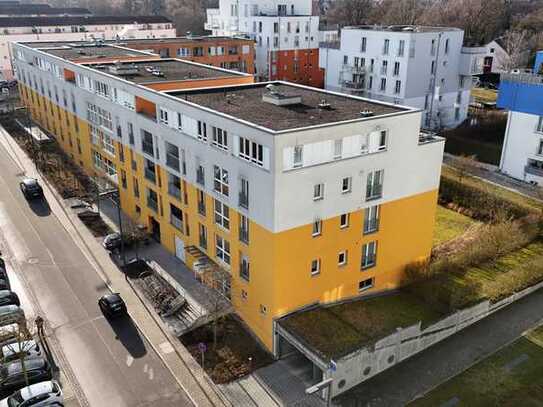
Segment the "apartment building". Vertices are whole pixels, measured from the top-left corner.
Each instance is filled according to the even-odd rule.
[[[539,51],[534,68],[535,74],[520,73],[516,74],[505,73],[500,75],[500,86],[497,106],[508,110],[508,118],[499,169],[504,173],[518,179],[543,186],[543,75],[539,74],[543,60],[543,51]]]
[[[212,31],[213,35],[222,36],[246,36],[256,42],[256,57],[255,61],[256,73],[260,80],[285,80],[317,87],[323,87],[323,71],[318,67],[319,55],[318,45],[319,39],[319,23],[318,8],[313,0],[294,0],[289,2],[273,0],[264,1],[232,0],[220,0],[218,9],[208,9],[205,28]]]
[[[185,37],[152,39],[138,39],[120,42],[119,44],[129,48],[148,51],[158,54],[162,57],[168,58],[173,57],[227,69],[235,70],[252,74],[255,73],[254,63],[255,51],[255,41],[246,38],[203,36],[189,36]]]
[[[0,17],[29,16],[27,17],[48,16],[89,16],[93,14],[87,8],[72,7],[52,7],[47,4],[22,4],[17,1],[9,2],[0,2]]]
[[[155,38],[172,37],[176,35],[175,27],[168,18],[159,16],[62,16],[48,15],[31,17],[23,16],[0,17],[0,71],[5,78],[11,78],[13,73],[11,64],[10,43],[18,41],[88,41],[100,39],[104,40],[136,38]]]
[[[473,75],[483,73],[483,57],[486,52],[486,47],[463,47],[463,31],[457,28],[413,26],[355,26],[341,29],[340,43],[321,44],[319,66],[325,70],[325,88],[423,109],[422,127],[434,129],[457,126],[465,120],[467,116]]]
[[[405,265],[428,258],[431,248],[444,140],[420,132],[421,112],[417,109],[380,102],[284,82],[252,83],[253,76],[182,61],[177,62],[194,68],[190,79],[163,87],[152,70],[167,72],[162,60],[91,64],[76,63],[49,49],[38,49],[35,44],[14,44],[14,62],[24,104],[29,106],[35,120],[54,134],[63,148],[90,174],[103,174],[119,185],[122,210],[138,223],[146,226],[165,247],[208,281],[221,282],[216,287],[271,352],[276,347],[275,320],[310,303],[325,303],[393,289],[402,283]],[[196,68],[206,70],[211,77],[195,80]],[[139,64],[152,69],[134,69]]]

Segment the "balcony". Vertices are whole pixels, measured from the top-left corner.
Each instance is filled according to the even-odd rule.
[[[348,81],[344,81],[342,84],[343,88],[354,91],[362,91],[364,88],[364,83],[360,82]]]
[[[366,201],[374,200],[379,199],[382,197],[382,193],[383,185],[381,184],[368,184],[366,194]]]
[[[152,170],[148,168],[145,168],[144,175],[147,180],[153,183],[156,183],[156,173],[154,169]]]
[[[173,226],[179,230],[183,231],[183,221],[177,217],[172,214],[170,217],[170,222]]]
[[[341,44],[340,40],[339,40],[336,41],[327,41],[319,42],[319,48],[338,49],[339,51]]]
[[[152,157],[154,157],[154,150],[153,143],[151,142],[146,141],[142,141],[142,151]]]
[[[352,73],[356,73],[360,74],[368,72],[365,66],[352,65],[348,64],[343,64],[341,70],[343,72]]]
[[[166,164],[171,168],[179,172],[180,168],[179,156],[171,153],[167,153],[166,158]]]
[[[239,195],[239,206],[244,208],[247,209],[249,208],[249,198],[247,194],[242,192],[240,192]]]

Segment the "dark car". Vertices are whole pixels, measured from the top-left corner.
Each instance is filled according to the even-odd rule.
[[[9,279],[6,274],[0,274],[0,290],[10,290],[11,288]]]
[[[14,361],[6,364],[0,367],[0,397],[4,398],[10,395],[14,392],[26,386],[25,375],[24,371],[25,369],[29,385],[52,379],[52,373],[51,368],[47,360],[41,357],[24,359],[24,370],[20,360]]]
[[[36,179],[32,178],[24,178],[20,183],[20,188],[22,192],[26,199],[30,199],[41,198],[43,195],[43,190]]]
[[[0,306],[9,305],[13,305],[20,306],[20,301],[18,296],[15,292],[8,290],[0,290]]]
[[[103,314],[109,317],[116,317],[126,315],[127,311],[126,305],[118,293],[114,293],[110,294],[106,294],[99,299],[98,304]]]
[[[121,236],[118,232],[107,235],[102,242],[103,247],[107,250],[112,251],[120,249],[121,245]],[[123,235],[123,243],[125,248],[130,246],[134,243],[134,239],[129,235]]]

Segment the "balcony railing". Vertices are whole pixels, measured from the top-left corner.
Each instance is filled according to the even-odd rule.
[[[319,42],[319,48],[338,49],[340,49],[341,44],[340,40],[336,40],[338,41],[323,41]]]
[[[543,177],[543,168],[542,168],[532,165],[529,164],[525,166],[525,171],[527,174]]]
[[[347,89],[356,90],[363,90],[364,86],[365,85],[361,82],[345,81],[343,83],[343,87]]]
[[[177,171],[179,171],[180,167],[179,156],[176,155],[171,153],[167,153],[166,156],[166,164],[171,168]]]
[[[248,229],[242,228],[240,228],[239,231],[239,240],[242,242],[247,243],[245,244],[249,243],[249,233]]]
[[[361,269],[366,269],[375,266],[376,262],[376,254],[374,253],[362,257],[361,265]]]
[[[142,141],[142,150],[147,154],[154,157],[154,149],[153,144],[152,142]]]
[[[173,226],[179,230],[183,231],[183,221],[177,217],[172,214],[170,217],[170,222]]]
[[[383,185],[381,184],[368,184],[366,194],[366,201],[379,199],[382,197],[382,193]]]
[[[378,231],[379,227],[379,219],[377,218],[378,219],[373,219],[365,220],[364,223],[364,228],[363,233],[366,234],[374,233],[374,232]]]
[[[168,193],[172,196],[176,198],[181,199],[181,188],[177,185],[174,183],[169,183],[168,186]]]
[[[249,199],[248,194],[241,192],[239,194],[239,206],[244,207],[242,208],[248,209],[249,207]]]
[[[148,168],[145,168],[145,170],[144,174],[146,179],[154,183],[156,183],[156,173],[155,171]]]

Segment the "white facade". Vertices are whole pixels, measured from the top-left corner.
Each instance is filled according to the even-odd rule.
[[[472,84],[472,75],[482,73],[482,57],[485,49],[463,47],[463,31],[459,29],[408,26],[379,27],[366,26],[342,28],[340,46],[332,45],[328,48],[321,48],[319,66],[325,70],[325,88],[342,91],[413,107],[423,110],[422,125],[428,128],[455,127],[466,119]]]
[[[205,28],[212,31],[212,35],[223,36],[238,36],[245,35],[256,41],[256,54],[255,65],[257,74],[261,78],[265,79],[270,77],[270,51],[280,51],[302,49],[318,49],[319,37],[319,17],[312,15],[313,0],[276,1],[234,0],[220,0],[219,9],[208,9]]]
[[[51,95],[64,102],[63,108],[85,118],[89,103],[96,104],[111,114],[113,128],[122,127],[122,138],[111,130],[111,139],[130,145],[127,130],[130,122],[134,130],[135,143],[131,146],[135,151],[193,185],[198,185],[196,173],[199,165],[205,168],[205,185],[199,188],[273,233],[312,223],[317,218],[326,219],[363,208],[438,189],[444,142],[441,138],[420,139],[420,110],[405,108],[386,114],[283,130],[273,130],[220,112],[187,100],[143,87],[123,79],[20,45],[14,45],[18,80],[44,96]],[[160,109],[170,111],[169,117],[181,116],[181,126],[176,119],[168,123],[151,120],[126,104],[126,100],[138,96],[156,104],[158,117]],[[211,138],[204,140],[197,135],[197,121],[206,123],[209,135],[212,126],[226,130],[230,141],[227,146],[219,147],[213,145]],[[227,198],[213,190],[213,168],[216,164],[228,172],[230,194]],[[370,201],[366,199],[368,173],[384,170],[381,197]],[[183,152],[185,173],[167,165],[166,142],[176,146]],[[243,156],[240,150],[241,137],[257,144],[263,149],[262,161],[256,162]],[[242,179],[249,183],[249,210],[241,206],[238,201]],[[142,130],[152,133],[155,154],[151,156],[142,149]],[[90,89],[83,84],[98,81],[109,88],[108,97]],[[64,67],[75,72],[77,79],[75,85],[64,80],[62,74]],[[323,199],[314,201],[313,188],[318,182],[324,185]],[[347,193],[341,191],[342,179],[351,176],[351,190]],[[301,151],[302,161],[294,166],[294,147]],[[326,97],[331,92],[310,88]],[[386,133],[384,145],[379,142],[382,131]],[[260,86],[263,93],[267,92],[264,85],[244,85],[245,87]],[[121,92],[125,95],[122,100],[112,98]],[[44,62],[30,64],[36,56]],[[354,96],[340,95],[358,103]],[[309,89],[300,85],[287,84],[300,89]],[[339,152],[335,145],[341,145]]]
[[[34,27],[30,26],[10,27],[3,30],[0,35],[0,70],[5,79],[13,77],[11,62],[10,47],[10,43],[15,42],[35,42],[42,41],[46,42],[67,41],[91,41],[95,39],[100,39],[109,40],[119,38],[123,39],[162,38],[176,37],[176,28],[170,23],[153,23],[151,24],[99,24],[77,25],[78,30],[74,32],[74,27],[70,26],[58,26],[58,25]]]
[[[508,115],[508,120],[500,165],[500,170],[504,173],[518,179],[543,185],[543,116],[519,112],[510,111]]]
[[[504,66],[507,62],[509,55],[497,41],[493,40],[485,46],[486,50],[484,57],[484,63],[485,73],[503,73],[507,70],[504,70]]]

